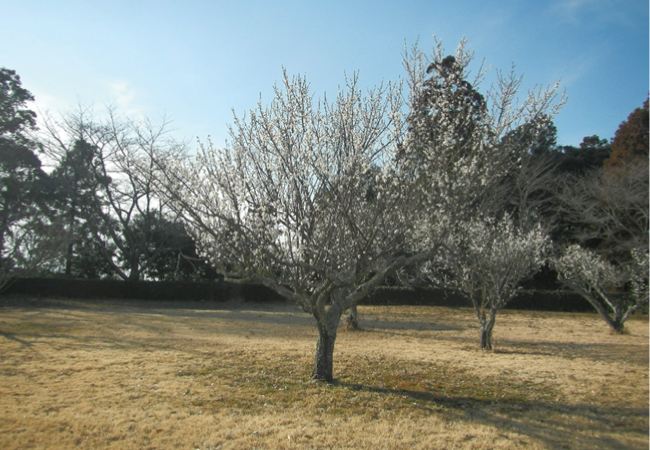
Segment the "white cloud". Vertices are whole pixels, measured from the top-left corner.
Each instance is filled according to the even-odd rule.
[[[568,87],[576,83],[585,77],[593,73],[597,68],[603,55],[592,53],[583,55],[567,62],[561,66],[561,72],[562,86]]]
[[[586,20],[603,22],[608,23],[616,23],[622,25],[628,24],[630,20],[630,15],[635,8],[633,2],[620,2],[609,0],[557,0],[551,7],[551,12],[558,16],[563,22],[575,23]]]
[[[30,92],[34,95],[35,99],[34,103],[28,106],[38,113],[39,118],[48,113],[52,114],[58,112],[62,112],[72,107],[66,99],[43,92],[37,89],[30,89]]]
[[[609,0],[559,0],[552,6],[552,10],[560,14],[564,18],[568,20],[576,20],[582,14],[596,10],[602,9]]]
[[[121,80],[119,81],[108,81],[104,83],[108,91],[107,98],[107,102],[116,105],[121,113],[130,116],[138,116],[142,115],[142,109],[135,103],[136,96],[136,92],[129,82]]]

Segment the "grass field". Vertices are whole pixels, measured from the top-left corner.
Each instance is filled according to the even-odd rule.
[[[498,316],[495,331],[496,352],[480,351],[477,324],[471,310],[436,307],[359,307],[364,332],[339,332],[335,352],[335,383],[328,385],[309,380],[317,333],[311,317],[289,304],[98,302],[0,297],[0,448],[7,449],[353,449],[648,449],[648,316],[632,317],[625,335],[611,335],[605,323],[595,314],[546,313],[506,311]]]

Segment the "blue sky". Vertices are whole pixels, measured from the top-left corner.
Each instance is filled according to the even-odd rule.
[[[55,112],[72,109],[79,103],[101,105],[112,101],[125,113],[155,117],[165,113],[171,120],[178,136],[205,138],[209,133],[217,145],[224,144],[233,109],[239,115],[254,107],[261,96],[263,104],[271,100],[272,85],[281,78],[283,66],[292,74],[304,74],[317,94],[332,92],[344,81],[344,73],[359,72],[361,84],[369,87],[404,76],[401,60],[404,44],[418,43],[427,52],[433,45],[432,34],[443,40],[450,54],[464,35],[477,59],[506,72],[515,63],[517,73],[525,75],[525,86],[554,84],[560,77],[569,101],[555,120],[561,145],[578,145],[584,136],[596,134],[610,139],[622,121],[647,98],[649,87],[648,0],[445,0],[245,1],[91,0],[77,1],[55,0],[0,1],[3,20],[0,29],[0,66],[18,71],[25,87],[35,95],[37,110]]]

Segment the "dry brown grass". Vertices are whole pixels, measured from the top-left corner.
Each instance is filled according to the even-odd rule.
[[[495,332],[496,352],[480,352],[476,322],[470,310],[435,307],[360,307],[364,332],[340,332],[335,353],[335,383],[329,385],[308,381],[317,334],[311,318],[290,304],[181,304],[145,302],[95,302],[0,298],[0,447],[6,449],[108,448],[113,449],[402,449],[548,449],[648,448],[648,316],[632,318],[627,335],[613,335],[595,314],[505,312],[498,317]]]

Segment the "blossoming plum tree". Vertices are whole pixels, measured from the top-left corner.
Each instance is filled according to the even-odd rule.
[[[159,188],[182,215],[189,232],[197,242],[202,254],[222,273],[231,279],[260,283],[298,304],[314,316],[319,333],[312,378],[330,382],[333,378],[333,353],[337,330],[342,313],[368,294],[396,269],[410,261],[428,258],[426,252],[409,256],[400,253],[415,207],[407,189],[400,188],[391,164],[403,133],[401,86],[390,84],[362,94],[356,76],[349,79],[333,101],[316,101],[303,77],[289,78],[285,71],[282,87],[276,86],[274,100],[265,108],[261,103],[244,118],[236,118],[230,132],[232,141],[224,148],[217,148],[210,143],[201,147],[194,161],[159,160]]]
[[[496,80],[483,96],[478,90],[487,74],[481,67],[473,78],[469,69],[474,57],[462,40],[454,55],[446,55],[442,43],[438,42],[430,58],[414,47],[405,62],[410,90],[408,129],[399,157],[402,171],[420,191],[423,199],[418,218],[420,239],[413,241],[426,247],[438,241],[440,250],[433,260],[420,266],[423,275],[435,284],[451,286],[460,290],[472,300],[481,328],[481,347],[492,349],[492,331],[497,313],[515,294],[519,283],[541,266],[547,245],[547,238],[535,222],[528,200],[514,199],[507,189],[514,177],[527,186],[518,186],[520,192],[535,190],[536,179],[524,180],[519,174],[526,172],[522,165],[540,137],[548,128],[549,122],[563,104],[563,97],[557,94],[557,85],[546,89],[536,88],[518,101],[522,79],[512,71],[507,75],[497,71]],[[536,172],[535,178],[546,172],[542,170]]]
[[[639,248],[631,250],[631,260],[626,264],[613,264],[595,252],[575,244],[567,247],[561,255],[552,259],[552,264],[558,275],[559,280],[568,287],[583,296],[596,310],[615,333],[623,333],[626,321],[633,312],[648,303],[648,254],[647,249]],[[627,282],[631,284],[630,289],[625,290]]]
[[[474,57],[463,39],[453,55],[446,55],[440,40],[429,57],[414,47],[404,59],[410,93],[406,136],[399,155],[400,171],[421,191],[422,207],[418,210],[421,238],[416,241],[426,247],[437,241],[444,240],[456,224],[478,217],[492,217],[507,210],[508,192],[504,192],[507,179],[520,171],[523,159],[531,151],[540,135],[545,132],[549,122],[563,104],[564,98],[557,93],[558,85],[546,89],[536,88],[520,98],[521,79],[512,71],[508,74],[496,72],[496,80],[483,95],[478,90],[488,73],[481,66],[474,77],[469,69]]]
[[[621,333],[624,329],[624,324],[630,314],[648,302],[648,231],[650,219],[648,196],[649,191],[648,160],[640,157],[632,163],[619,162],[616,166],[590,172],[579,177],[568,179],[558,195],[560,210],[567,222],[564,232],[564,242],[555,242],[566,247],[560,256],[554,258],[554,265],[561,282],[587,299],[614,331]]]
[[[522,231],[508,214],[500,219],[475,219],[459,223],[447,244],[440,260],[434,262],[432,266],[444,275],[436,277],[445,279],[445,285],[457,289],[471,300],[479,322],[482,349],[489,350],[493,348],[492,335],[497,313],[501,309],[512,299],[519,289],[520,282],[534,274],[545,262],[545,256],[551,244],[540,226],[535,227],[528,231]]]
[[[303,77],[289,78],[286,73],[269,107],[261,104],[241,118],[236,117],[230,130],[231,142],[223,148],[203,144],[194,160],[157,158],[159,191],[183,218],[202,255],[228,278],[259,283],[296,302],[314,316],[319,333],[312,378],[328,381],[333,380],[333,353],[340,316],[399,269],[431,259],[440,251],[455,221],[476,211],[479,201],[503,173],[504,163],[519,154],[498,146],[502,136],[548,109],[555,92],[532,94],[519,110],[512,107],[519,81],[503,79],[495,101],[482,101],[467,84],[460,83],[454,71],[466,67],[470,60],[461,43],[456,59],[442,59],[441,49],[433,53],[440,69],[446,71],[445,89],[436,89],[436,120],[427,122],[428,112],[418,115],[413,108],[425,88],[422,53],[415,52],[404,61],[409,76],[410,104],[405,105],[401,84],[390,84],[362,93],[356,75],[347,81],[333,101],[315,99]],[[412,108],[406,121],[405,106]],[[437,126],[433,134],[425,127]]]

